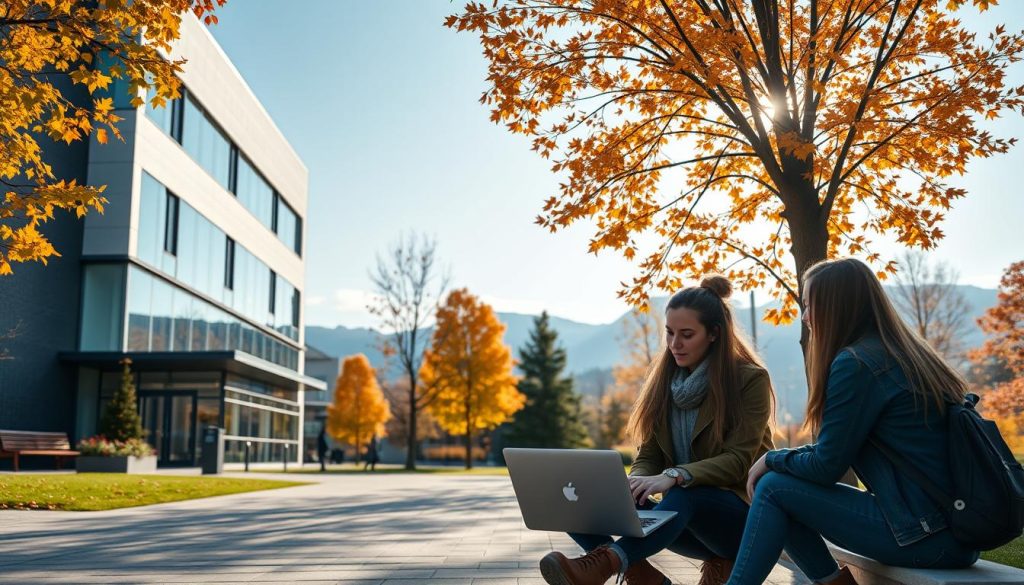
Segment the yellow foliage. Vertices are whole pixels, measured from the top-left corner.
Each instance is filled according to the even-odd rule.
[[[507,420],[525,405],[525,398],[516,388],[516,379],[512,372],[513,362],[511,351],[503,341],[505,326],[499,322],[492,308],[481,301],[464,289],[452,291],[437,313],[437,322],[430,347],[425,355],[420,374],[423,385],[434,389],[434,399],[427,407],[441,427],[450,434],[471,436],[475,432],[494,428]]]
[[[998,416],[991,418],[995,422],[1003,438],[1009,447],[1012,453],[1018,457],[1024,455],[1024,414],[1002,417]]]
[[[337,380],[332,404],[328,405],[326,426],[328,434],[340,441],[356,446],[357,458],[361,448],[370,441],[373,436],[383,436],[385,432],[385,424],[391,417],[388,403],[379,385],[374,371],[365,355],[357,354],[345,359],[341,373]]]
[[[948,179],[965,173],[969,161],[1006,152],[1015,140],[994,136],[981,123],[1000,114],[1024,112],[1024,87],[1008,84],[1007,68],[1024,57],[1024,33],[1009,33],[1000,25],[985,36],[973,34],[953,11],[967,0],[895,3],[855,0],[815,2],[666,2],[662,0],[499,0],[470,3],[444,22],[449,28],[477,35],[488,63],[487,84],[480,101],[491,109],[491,120],[527,137],[560,177],[558,193],[548,198],[536,223],[554,232],[580,220],[596,226],[588,251],[614,250],[636,265],[638,274],[622,283],[619,294],[635,305],[644,304],[652,288],[675,291],[684,279],[722,271],[743,289],[770,287],[782,306],[764,317],[779,324],[797,317],[798,277],[815,261],[844,254],[865,258],[882,277],[894,273],[896,265],[872,251],[872,236],[890,236],[909,248],[931,249],[941,240],[944,212],[967,193]],[[969,4],[984,11],[994,0],[971,0]]]
[[[179,96],[177,73],[181,72],[183,60],[167,61],[161,56],[178,37],[182,13],[190,11],[209,24],[217,21],[211,12],[227,0],[151,0],[130,2],[110,0],[94,3],[71,0],[4,0],[0,26],[0,122],[0,178],[6,190],[0,198],[0,276],[13,273],[11,262],[45,261],[60,254],[40,231],[40,225],[54,218],[54,210],[74,211],[79,218],[91,210],[102,212],[106,200],[102,195],[105,186],[81,185],[55,176],[45,156],[37,135],[44,134],[54,141],[69,143],[95,136],[100,145],[111,137],[123,139],[116,125],[119,120],[111,97],[93,97],[90,104],[75,104],[62,93],[54,78],[63,75],[92,94],[107,90],[116,79],[127,83],[129,94],[139,96],[148,86],[156,89],[154,104]],[[132,104],[141,105],[141,99],[135,96]]]

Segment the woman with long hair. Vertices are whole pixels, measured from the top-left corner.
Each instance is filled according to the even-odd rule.
[[[800,448],[771,451],[757,461],[749,472],[748,484],[753,500],[738,558],[728,584],[762,584],[783,549],[808,577],[818,583],[856,584],[847,567],[840,569],[823,540],[888,565],[924,568],[964,568],[976,562],[980,552],[964,547],[954,539],[938,506],[878,449],[877,444],[899,451],[944,489],[951,489],[945,410],[948,404],[962,402],[968,389],[965,380],[900,319],[872,269],[854,258],[820,262],[806,272],[803,283],[803,318],[810,331],[806,362],[809,391],[806,420],[818,441]],[[867,491],[836,483],[853,467]]]
[[[700,286],[684,289],[670,298],[665,312],[666,347],[651,368],[627,425],[628,433],[640,448],[630,473],[629,484],[639,508],[650,508],[649,496],[664,494],[654,509],[678,512],[671,520],[644,538],[622,537],[613,543],[609,536],[574,534],[570,535],[588,554],[572,560],[559,552],[551,552],[540,563],[543,578],[553,585],[599,585],[617,573],[630,585],[666,585],[669,580],[646,560],[664,548],[703,561],[701,585],[720,585],[727,577],[738,548],[747,512],[745,481],[750,464],[772,446],[769,422],[774,401],[770,379],[759,358],[736,330],[728,302],[732,287],[724,276],[706,277]]]

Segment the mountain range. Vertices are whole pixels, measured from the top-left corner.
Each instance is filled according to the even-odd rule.
[[[621,343],[628,311],[610,324],[586,324],[554,316],[550,316],[550,324],[558,333],[560,342],[568,354],[568,372],[577,379],[577,389],[585,394],[598,394],[610,381],[610,369],[624,358],[624,350]],[[759,320],[756,326],[758,348],[771,374],[776,389],[780,419],[784,421],[787,413],[795,420],[801,420],[806,396],[806,387],[799,341],[800,331],[799,322],[777,327]],[[340,357],[363,352],[375,367],[384,366],[384,360],[379,347],[381,334],[374,329],[360,328],[306,326],[306,344],[331,356]],[[966,300],[969,308],[963,343],[964,348],[979,347],[984,339],[984,334],[976,324],[977,319],[996,302],[997,290],[963,285],[956,287]],[[507,327],[504,340],[518,357],[518,349],[527,342],[535,315],[498,312],[498,317]],[[750,308],[736,306],[734,314],[738,325],[749,332]],[[667,296],[652,301],[657,310],[663,310]],[[766,309],[778,305],[771,303],[757,307],[758,319]],[[430,330],[424,333],[424,339],[429,339]]]

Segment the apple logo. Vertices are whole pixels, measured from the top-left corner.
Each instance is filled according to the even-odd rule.
[[[564,497],[571,502],[575,502],[579,499],[576,493],[576,489],[570,481],[567,486],[563,487],[562,490]]]

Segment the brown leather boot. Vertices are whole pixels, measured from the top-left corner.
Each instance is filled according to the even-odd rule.
[[[853,577],[851,572],[848,566],[843,566],[840,571],[840,574],[834,579],[822,585],[857,585],[857,583]]]
[[[714,557],[703,562],[701,566],[701,576],[698,585],[724,585],[728,580],[732,570],[734,562],[733,560],[720,557]]]
[[[581,557],[574,559],[569,559],[561,553],[556,551],[545,555],[540,562],[540,568],[543,578],[551,585],[602,585],[611,577],[617,575],[621,565],[621,561],[618,555],[606,546],[601,546]]]
[[[639,561],[630,563],[624,575],[625,585],[671,585],[671,581],[647,560],[644,559]]]

